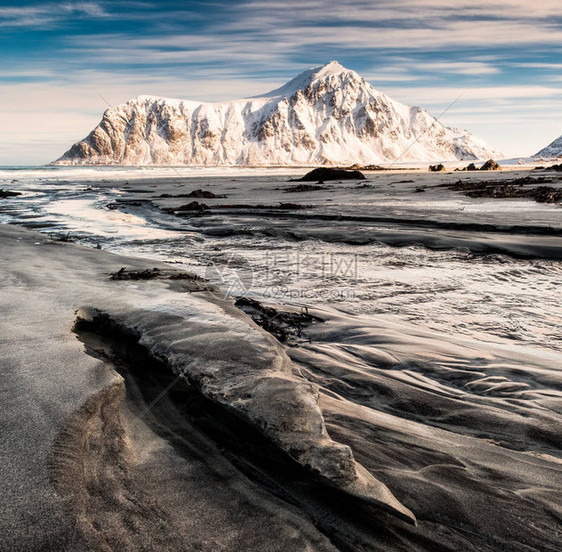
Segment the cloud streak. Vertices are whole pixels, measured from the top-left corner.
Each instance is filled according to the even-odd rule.
[[[88,132],[106,107],[97,94],[101,93],[116,104],[141,94],[216,101],[259,94],[275,88],[306,68],[336,59],[367,78],[374,86],[403,102],[425,106],[437,113],[462,91],[464,97],[447,116],[447,123],[462,123],[508,154],[525,154],[544,146],[531,128],[534,109],[545,134],[557,134],[554,128],[562,118],[561,93],[562,20],[558,1],[542,0],[531,8],[524,0],[457,0],[453,4],[448,0],[311,0],[187,1],[97,0],[90,2],[36,2],[0,4],[0,46],[4,55],[0,75],[0,133],[46,143],[48,135],[67,138],[68,145]],[[544,118],[543,102],[552,104],[550,119]],[[520,132],[513,131],[516,120],[521,120]],[[52,153],[42,155],[40,161],[50,161]]]
[[[85,16],[95,18],[106,17],[109,15],[101,4],[96,2],[68,2],[66,3],[43,3],[31,6],[0,6],[0,28],[19,27],[26,27],[30,28],[43,27],[51,27],[58,23],[61,23],[75,17]]]

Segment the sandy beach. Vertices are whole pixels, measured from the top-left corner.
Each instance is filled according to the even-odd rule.
[[[13,226],[0,227],[2,335],[2,477],[7,486],[2,499],[2,549],[98,550],[133,549],[224,550],[499,550],[556,550],[562,513],[561,418],[562,361],[557,350],[496,338],[477,339],[456,331],[444,332],[390,315],[346,311],[321,300],[310,310],[315,319],[296,346],[283,343],[261,328],[212,282],[184,273],[185,266],[96,250],[95,234],[79,245]],[[154,185],[137,179],[128,204],[99,213],[115,213],[117,223],[129,231],[137,252],[148,246],[136,241],[140,217],[154,228],[151,239],[167,244],[176,231],[168,221],[140,201]],[[489,234],[504,253],[532,250],[534,236],[495,231],[485,235],[464,231],[466,243],[484,243]],[[548,270],[559,250],[560,238],[553,232],[546,260],[521,260],[519,270]],[[186,219],[211,239],[218,224],[214,217]],[[453,229],[427,230],[417,225],[418,235],[443,232],[441,240],[456,240]],[[234,195],[232,178],[205,187]],[[181,192],[186,182],[171,180],[157,192]],[[433,220],[446,219],[447,203],[436,203]],[[228,221],[238,228],[248,215],[240,208]],[[335,228],[347,243],[357,222],[351,221],[349,229]],[[73,200],[85,218],[85,191]],[[309,224],[291,230],[314,235],[316,221]],[[269,185],[274,198],[285,194],[275,181]],[[186,199],[158,199],[165,209]],[[66,218],[72,212],[69,201],[58,203]],[[298,316],[296,305],[273,305]],[[399,195],[388,200],[400,211]],[[537,225],[529,214],[520,224]],[[114,184],[101,184],[97,195]],[[280,218],[279,235],[286,231]]]
[[[193,289],[189,281],[126,283],[109,281],[108,274],[121,266],[145,268],[147,263],[53,242],[35,233],[2,227],[2,376],[3,404],[2,477],[5,483],[2,501],[2,549],[9,550],[103,550],[121,547],[223,550],[250,546],[281,551],[288,546],[330,550],[330,542],[290,505],[270,495],[242,475],[221,454],[214,443],[184,421],[165,399],[156,414],[149,409],[143,414],[142,398],[126,400],[126,394],[136,394],[135,388],[126,390],[124,380],[107,361],[88,353],[72,331],[79,306],[88,304],[124,309],[155,300],[173,310]],[[248,327],[248,332],[259,334],[258,330]],[[205,299],[191,301],[207,304]],[[165,414],[165,424],[158,419]]]

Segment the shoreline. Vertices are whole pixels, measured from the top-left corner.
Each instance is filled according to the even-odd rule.
[[[284,164],[274,165],[236,165],[210,164],[198,165],[194,164],[164,165],[158,164],[136,165],[128,165],[116,163],[104,164],[72,163],[62,163],[52,162],[39,165],[11,165],[0,166],[0,170],[10,170],[41,169],[47,170],[62,169],[143,170],[188,170],[192,169],[199,172],[204,170],[213,171],[220,170],[237,172],[246,171],[280,171],[278,170],[299,172],[319,168],[339,168],[349,170],[358,170],[365,173],[374,175],[387,172],[401,172],[430,173],[429,165],[443,164],[446,170],[441,174],[456,172],[455,169],[465,167],[471,163],[484,164],[487,158],[459,160],[408,162],[404,163],[382,162],[373,164],[379,168],[371,169],[368,165],[364,166],[354,165],[323,165],[313,164],[291,165]],[[561,157],[546,158],[516,157],[515,158],[495,159],[505,171],[531,170],[537,167],[543,167],[560,163]],[[487,174],[495,171],[482,171]]]

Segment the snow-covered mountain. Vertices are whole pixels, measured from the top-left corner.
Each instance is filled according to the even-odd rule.
[[[562,136],[561,136],[533,156],[535,157],[550,158],[562,156]]]
[[[501,156],[482,141],[466,131],[445,127],[424,109],[404,105],[379,92],[356,73],[334,62],[304,72],[280,88],[260,96],[221,103],[206,103],[141,96],[105,111],[101,123],[84,139],[76,144],[54,163],[68,165],[78,164],[167,165],[340,165],[419,161],[428,162],[496,157]]]

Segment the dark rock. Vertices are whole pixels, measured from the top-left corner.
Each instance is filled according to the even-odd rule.
[[[196,201],[192,201],[192,202],[183,205],[176,209],[174,210],[177,211],[200,211],[198,212],[204,211],[209,209],[209,206],[203,203],[200,203]]]
[[[217,206],[213,207],[216,209],[244,209],[267,210],[276,209],[287,210],[291,210],[310,209],[315,207],[312,205],[305,205],[287,202],[285,203],[281,203],[278,205],[252,204],[233,204]]]
[[[70,231],[65,234],[60,234],[57,236],[50,235],[52,236],[50,236],[53,241],[67,243],[74,243],[74,241],[71,237],[71,233]]]
[[[436,165],[430,165],[429,167],[429,171],[432,172],[443,172],[447,170],[443,164],[438,164]]]
[[[204,284],[209,281],[195,274],[184,272],[173,272],[163,271],[158,268],[147,269],[138,271],[127,271],[126,267],[122,267],[120,270],[109,275],[111,280],[150,280],[158,278],[158,279],[173,280],[187,280],[191,282],[197,282]],[[213,286],[203,286],[199,289],[211,289]]]
[[[458,191],[471,198],[489,198],[512,199],[532,199],[537,202],[542,203],[557,203],[562,202],[562,188],[557,189],[549,186],[538,186],[531,188],[525,186],[532,184],[542,183],[551,181],[544,177],[535,178],[529,176],[516,179],[499,183],[487,181],[475,182],[464,182],[460,180],[451,184],[443,184],[439,186]]]
[[[329,189],[325,186],[318,185],[302,184],[293,186],[282,189],[284,193],[295,193],[308,192],[324,190]]]
[[[147,280],[156,278],[160,272],[158,268],[148,269],[141,271],[133,271],[127,272],[125,267],[123,267],[118,271],[111,274],[110,277],[113,280]]]
[[[178,216],[182,216],[189,211],[190,216],[197,215],[210,215],[212,210],[216,211],[239,210],[294,210],[313,209],[315,205],[307,205],[292,203],[281,203],[277,205],[253,204],[243,204],[245,203],[235,204],[218,205],[210,206],[195,201],[177,208],[163,208],[161,211]]]
[[[386,171],[385,167],[378,165],[367,165],[360,168],[364,169],[362,170],[375,171]]]
[[[246,313],[250,315],[253,321],[275,337],[281,342],[294,346],[306,339],[302,332],[306,327],[318,322],[324,322],[324,320],[309,313],[307,308],[302,309],[301,312],[280,311],[272,307],[268,307],[256,300],[246,297],[241,297],[236,300],[235,305]]]
[[[189,193],[181,194],[170,194],[164,193],[157,197],[160,198],[202,198],[211,199],[226,198],[226,195],[217,195],[212,192],[207,190],[198,189]]]
[[[501,166],[494,160],[490,159],[484,163],[480,169],[481,171],[486,170],[502,170]]]
[[[507,183],[494,186],[488,186],[464,192],[469,197],[478,198],[482,197],[499,198],[503,198],[503,199],[520,197],[516,188],[512,185]]]
[[[112,203],[107,204],[106,207],[107,209],[114,210],[124,207],[140,207],[148,204],[150,202],[144,201],[131,201],[121,200],[117,200]]]
[[[358,170],[349,170],[333,168],[316,168],[311,171],[299,179],[290,180],[296,182],[302,181],[303,182],[314,182],[334,180],[365,180],[365,176]]]
[[[537,202],[540,203],[557,203],[562,201],[562,189],[556,189],[552,187],[546,186],[540,186],[529,191],[529,196]]]
[[[2,199],[10,197],[14,197],[22,195],[21,193],[7,190],[1,189],[0,190],[0,199]]]

